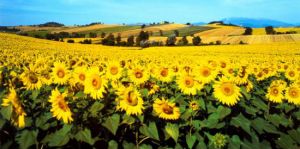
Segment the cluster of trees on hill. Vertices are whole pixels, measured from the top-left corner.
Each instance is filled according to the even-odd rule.
[[[222,21],[214,21],[207,23],[210,24],[218,24],[226,26],[239,26],[234,24],[228,23],[230,24],[225,23]]]
[[[11,28],[6,26],[0,26],[0,32],[8,32],[13,33],[21,31],[19,30],[21,29],[13,28],[15,27]]]
[[[265,26],[265,31],[267,35],[282,34],[295,34],[298,32],[294,31],[290,31],[282,32],[278,32],[272,27],[274,26],[267,26],[266,28]]]
[[[66,26],[64,24],[55,22],[45,22],[47,23],[37,25],[33,25],[33,26],[46,27],[59,27]]]
[[[152,46],[187,46],[192,45],[196,46],[201,45],[220,45],[222,44],[221,41],[212,42],[208,44],[205,44],[201,42],[203,40],[199,37],[201,36],[192,36],[192,41],[190,44],[187,36],[183,36],[177,43],[178,34],[178,31],[175,30],[173,34],[167,38],[167,39],[165,42],[161,41],[150,41],[149,38],[150,37],[149,32],[145,31],[141,31],[137,37],[136,38],[133,36],[129,36],[126,41],[122,41],[121,34],[119,34],[115,37],[112,33],[107,36],[104,38],[103,39],[101,43],[104,45],[115,46],[139,46],[143,48],[149,47]]]

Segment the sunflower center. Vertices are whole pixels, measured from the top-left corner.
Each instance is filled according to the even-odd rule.
[[[290,70],[289,75],[290,77],[294,77],[295,76],[295,72],[291,71]]]
[[[192,88],[194,84],[194,80],[190,78],[187,78],[185,81],[185,85],[190,88],[191,86]]]
[[[294,98],[300,97],[299,96],[299,95],[296,89],[292,88],[289,92],[289,95]]]
[[[169,114],[167,115],[173,114],[173,108],[167,104],[164,104],[162,108],[164,113]]]
[[[68,106],[67,105],[65,101],[63,96],[61,95],[60,94],[57,98],[58,102],[58,105],[61,110],[66,111],[67,111]]]
[[[92,80],[92,84],[95,89],[100,89],[101,87],[101,82],[102,84],[101,79],[99,76],[95,76]]]
[[[166,77],[168,76],[168,69],[164,68],[161,72],[161,76]]]
[[[85,80],[85,75],[84,74],[80,74],[79,77],[80,80],[83,81]]]
[[[30,75],[29,77],[29,81],[34,84],[38,82],[38,78],[34,75]]]
[[[111,67],[110,71],[112,75],[116,75],[118,72],[118,67],[114,66],[112,67]]]
[[[57,75],[59,78],[63,78],[65,75],[65,74],[64,70],[60,69],[57,71]]]
[[[143,73],[141,71],[137,71],[136,73],[135,71],[135,77],[138,78],[142,78],[143,77]]]
[[[202,72],[202,74],[204,77],[208,77],[210,74],[210,70],[206,68],[206,70],[205,68]]]
[[[225,68],[226,67],[226,63],[222,62],[221,64],[221,68]]]
[[[224,95],[229,96],[230,96],[234,93],[233,86],[232,84],[228,83],[227,83],[223,85],[222,90],[224,94]]]
[[[138,99],[134,93],[135,92],[130,91],[129,93],[128,91],[127,103],[132,106],[136,106],[138,103]]]
[[[279,92],[277,88],[273,88],[272,91],[273,95],[277,95]]]

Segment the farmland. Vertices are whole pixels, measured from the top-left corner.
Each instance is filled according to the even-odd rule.
[[[299,138],[300,106],[300,62],[300,41],[286,42],[276,42],[241,45],[186,46],[180,47],[152,47],[144,49],[133,47],[104,46],[99,44],[75,44],[21,36],[12,34],[0,33],[0,100],[1,104],[0,115],[0,127],[7,133],[2,133],[1,144],[16,148],[21,145],[25,148],[33,146],[40,147],[71,147],[75,146],[113,148],[119,147],[128,148],[156,148],[160,147],[179,148],[235,148],[236,146],[244,148],[296,148],[300,145]],[[256,35],[252,40],[258,40]],[[15,143],[8,143],[15,139]],[[164,37],[150,37],[154,38],[166,38]]]

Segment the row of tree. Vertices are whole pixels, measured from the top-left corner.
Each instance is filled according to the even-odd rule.
[[[295,34],[298,32],[294,31],[279,32],[278,32],[275,30],[273,26],[267,26],[266,28],[265,26],[265,31],[267,35],[283,34]],[[253,29],[249,27],[245,27],[245,33],[244,31],[243,35],[252,35]]]
[[[189,45],[189,41],[188,41],[186,36],[183,36],[182,39],[179,40],[177,44],[176,45],[177,38],[176,34],[174,34],[168,37],[165,43],[165,44],[161,41],[150,41],[149,38],[150,37],[149,32],[145,31],[141,31],[137,37],[136,38],[133,36],[129,36],[126,41],[122,41],[121,33],[120,35],[119,33],[117,37],[115,37],[112,33],[107,36],[103,39],[102,38],[102,43],[103,45],[116,46],[140,46],[144,48],[146,47],[153,46],[161,46],[166,45],[166,46],[185,45]],[[192,40],[192,45],[200,45],[201,41],[201,39],[199,36],[195,36]]]

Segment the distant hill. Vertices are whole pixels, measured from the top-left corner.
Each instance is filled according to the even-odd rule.
[[[198,26],[208,24],[204,22],[194,22],[196,23],[192,23],[192,25],[197,25]]]
[[[233,24],[246,27],[258,28],[262,28],[267,26],[280,27],[291,27],[296,25],[293,25],[293,24],[280,21],[267,19],[259,19],[241,18],[225,18],[227,19],[223,19],[222,21],[227,24]]]

